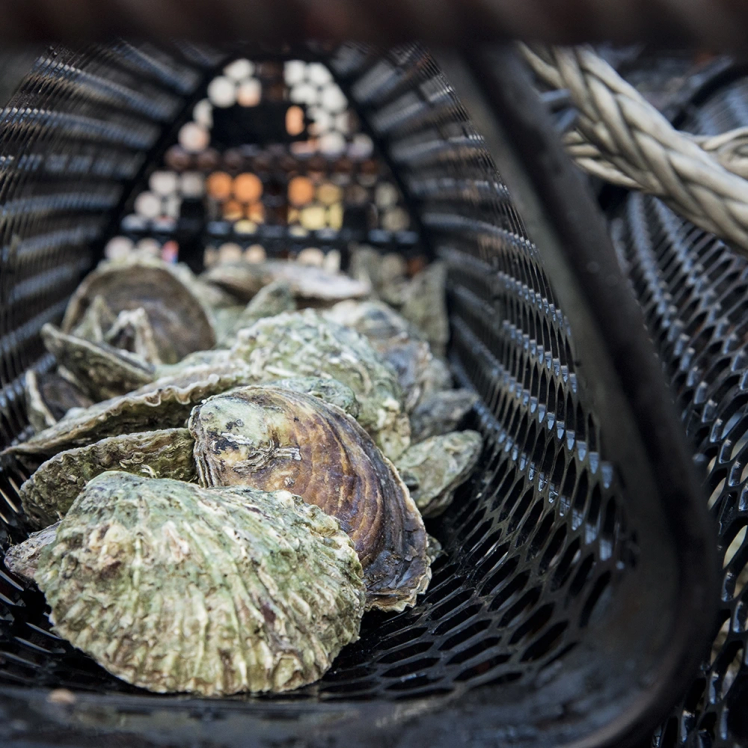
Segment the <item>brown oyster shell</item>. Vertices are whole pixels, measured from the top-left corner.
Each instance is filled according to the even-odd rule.
[[[240,388],[208,399],[193,410],[188,425],[195,439],[195,457],[200,482],[204,485],[247,485],[264,490],[288,489],[336,517],[353,541],[362,563],[367,590],[367,606],[388,610],[402,610],[415,603],[417,594],[424,591],[430,579],[426,532],[420,514],[396,471],[357,422],[338,408],[311,396],[270,386]]]
[[[215,344],[215,336],[208,311],[201,301],[170,266],[158,260],[140,257],[124,262],[104,262],[85,278],[71,298],[64,317],[62,331],[69,333],[83,317],[88,307],[96,296],[102,296],[115,315],[124,310],[144,308],[152,327],[160,359],[166,363],[174,363],[192,351],[210,348]]]
[[[247,488],[208,488],[169,479],[151,479],[119,472],[106,472],[90,482],[60,524],[54,540],[40,552],[34,580],[46,597],[55,631],[120,679],[155,692],[189,692],[210,697],[242,692],[281,692],[296,688],[321,678],[343,646],[357,639],[365,604],[361,567],[351,542],[333,518],[284,490],[271,494]]]
[[[90,480],[106,471],[116,470],[153,477],[192,481],[197,478],[193,455],[194,442],[187,428],[174,428],[108,437],[89,445],[64,451],[45,461],[21,487],[20,496],[23,508],[32,525],[43,528],[63,518],[76,498]]]

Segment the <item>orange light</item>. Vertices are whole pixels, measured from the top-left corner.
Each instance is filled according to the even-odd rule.
[[[286,128],[289,135],[294,136],[301,134],[304,128],[304,114],[302,109],[298,106],[290,106],[286,113]]]
[[[236,177],[234,181],[233,189],[235,197],[241,202],[246,203],[252,203],[257,201],[261,197],[263,190],[263,186],[261,181],[254,173],[243,173]]]
[[[313,183],[308,178],[299,176],[290,180],[288,187],[288,196],[291,203],[297,206],[301,206],[313,201],[315,191]]]
[[[225,200],[230,197],[232,189],[232,179],[230,175],[224,172],[214,172],[207,178],[207,184],[208,194],[216,200]]]

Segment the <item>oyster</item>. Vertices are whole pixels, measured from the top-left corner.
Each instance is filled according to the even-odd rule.
[[[53,414],[51,410],[45,401],[40,388],[38,375],[35,370],[31,369],[25,374],[24,384],[27,415],[30,423],[35,432],[39,432],[55,424],[58,420]]]
[[[41,552],[35,577],[48,602],[54,629],[120,679],[155,692],[190,692],[210,697],[245,691],[287,691],[321,678],[343,646],[357,639],[365,605],[361,566],[348,538],[333,518],[285,491],[269,493],[246,488],[207,488],[168,479],[152,479],[111,471],[91,480],[60,524],[54,541]]]
[[[434,517],[443,513],[452,501],[454,492],[469,476],[478,461],[482,447],[482,436],[476,431],[462,431],[432,437],[410,447],[397,461],[397,468],[411,491],[411,494],[423,517]]]
[[[411,415],[411,431],[413,443],[417,443],[433,436],[442,435],[455,430],[480,399],[474,391],[465,389],[436,391],[421,400]]]
[[[416,340],[411,340],[403,336],[391,341],[380,350],[382,356],[393,368],[397,373],[398,381],[404,394],[404,404],[407,412],[414,410],[421,398],[425,388],[429,383],[428,379],[433,358],[428,343]]]
[[[212,310],[213,324],[216,336],[217,345],[222,346],[226,344],[226,341],[232,338],[235,327],[245,308],[245,305],[236,305]]]
[[[69,381],[58,374],[50,372],[39,375],[32,368],[25,374],[25,390],[27,410],[32,427],[38,432],[53,425],[72,408],[84,408],[92,405],[93,401]]]
[[[389,305],[377,300],[358,301],[348,300],[338,303],[324,313],[324,317],[345,326],[351,327],[371,341],[379,343],[385,343],[403,334],[412,339],[416,340],[420,339],[418,332],[406,319],[399,314]]]
[[[299,376],[315,376],[335,379],[352,388],[360,404],[359,422],[373,437],[384,453],[392,459],[402,453],[410,444],[410,425],[403,403],[403,395],[394,371],[373,349],[367,340],[354,331],[328,320],[312,310],[305,310],[301,312],[285,313],[258,321],[255,325],[238,333],[236,342],[231,349],[231,356],[246,362],[257,382]]]
[[[417,594],[424,591],[430,579],[426,532],[420,515],[396,471],[357,422],[338,408],[312,396],[272,386],[242,387],[208,399],[194,409],[188,425],[195,439],[195,457],[200,482],[204,485],[248,485],[265,490],[288,489],[336,517],[353,541],[364,569],[368,606],[389,610],[402,610],[415,603]]]
[[[349,387],[334,379],[325,379],[318,377],[297,377],[268,382],[269,386],[278,387],[313,396],[338,407],[352,417],[357,418],[360,412],[360,406],[355,394]]]
[[[174,428],[183,426],[193,406],[205,398],[240,385],[253,383],[254,379],[246,367],[231,363],[220,366],[193,367],[173,376],[163,377],[128,394],[103,401],[83,410],[76,410],[51,427],[37,434],[27,441],[7,448],[2,454],[43,456],[51,456],[69,448],[86,445],[105,437],[146,431],[157,428]]]
[[[193,481],[197,478],[193,457],[193,439],[187,429],[174,428],[108,437],[89,445],[60,452],[42,464],[21,487],[20,496],[25,513],[35,526],[44,527],[62,518],[88,482],[96,476],[109,470],[118,470],[154,477]]]
[[[396,253],[390,253],[383,255],[371,247],[365,246],[357,248],[352,252],[349,273],[355,279],[368,284],[372,287],[372,295],[396,307],[403,304],[408,283],[406,262],[403,257]]]
[[[451,375],[443,362],[434,358],[428,345],[412,325],[388,305],[380,301],[359,301],[347,300],[337,304],[325,314],[326,318],[354,329],[368,339],[373,347],[397,372],[398,380],[405,397],[405,407],[408,412],[412,411],[424,394],[435,389],[451,386]]]
[[[60,523],[59,521],[37,532],[31,533],[27,539],[21,543],[10,547],[5,554],[3,561],[6,567],[10,572],[28,582],[34,581],[38,563],[39,556],[43,548],[54,541]]]
[[[105,261],[85,278],[71,298],[65,313],[62,330],[68,334],[77,325],[96,296],[102,296],[111,310],[117,314],[124,310],[144,308],[152,327],[160,359],[166,363],[174,363],[192,351],[211,348],[216,341],[208,311],[200,300],[169,265],[158,260],[139,256],[124,262]]]
[[[77,382],[81,384],[92,399],[96,401],[124,394],[153,380],[155,371],[154,367],[139,357],[126,351],[115,348],[104,343],[96,343],[71,335],[65,334],[47,322],[40,330],[46,349],[54,355],[59,365],[71,372]]]
[[[262,318],[275,316],[283,312],[293,311],[297,308],[292,294],[290,285],[284,280],[277,280],[262,288],[251,300],[235,319],[232,326],[227,335],[219,339],[220,344],[231,346],[236,334],[240,329],[249,327]]]
[[[447,269],[443,260],[430,264],[416,275],[409,283],[400,313],[422,333],[431,346],[433,352],[439,356],[444,356],[449,338],[449,325],[446,306],[445,292]]]
[[[130,310],[122,310],[104,335],[104,342],[116,348],[130,351],[148,364],[154,365],[160,364],[161,360],[154,331],[145,309],[139,308]]]
[[[96,295],[84,313],[80,321],[71,331],[74,335],[96,343],[104,342],[105,331],[109,330],[116,321],[117,315],[110,309],[105,300],[101,295]]]
[[[223,263],[210,268],[203,276],[204,280],[222,287],[242,299],[249,300],[265,286],[277,280],[282,280],[288,283],[295,298],[302,301],[333,303],[344,299],[365,297],[372,290],[368,284],[339,273],[332,273],[320,268],[282,260],[269,260],[263,263],[249,263],[245,262]]]

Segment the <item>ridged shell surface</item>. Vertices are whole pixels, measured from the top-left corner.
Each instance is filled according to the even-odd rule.
[[[326,319],[310,309],[300,312],[282,314],[259,321],[250,328],[240,331],[231,352],[232,357],[245,361],[258,381],[301,376],[313,376],[336,379],[352,389],[360,403],[359,422],[371,435],[388,458],[394,459],[410,445],[410,423],[404,407],[403,394],[393,368],[383,360],[364,337],[352,330]]]
[[[195,439],[195,455],[199,479],[205,485],[247,485],[266,490],[290,490],[336,517],[353,540],[364,569],[369,606],[389,610],[401,610],[414,603],[418,593],[424,591],[430,578],[430,568],[426,551],[427,537],[420,514],[395,469],[355,420],[340,409],[311,396],[270,386],[240,388],[209,399],[194,409],[188,424]]]
[[[343,646],[357,639],[365,602],[360,563],[349,539],[332,517],[287,492],[267,493],[248,488],[207,488],[168,479],[152,479],[110,471],[91,481],[61,522],[54,541],[41,552],[35,578],[50,606],[54,629],[120,679],[155,692],[190,692],[210,697],[242,692],[287,691],[321,678]]]
[[[46,527],[62,518],[89,481],[103,472],[117,470],[146,476],[191,481],[197,478],[193,455],[193,439],[187,429],[174,428],[108,437],[89,445],[61,452],[42,464],[21,487],[20,496],[25,513],[36,527]]]

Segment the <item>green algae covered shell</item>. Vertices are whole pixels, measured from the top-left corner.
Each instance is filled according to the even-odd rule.
[[[267,493],[248,488],[209,488],[167,479],[150,479],[119,472],[107,472],[91,481],[61,522],[54,541],[41,551],[35,578],[51,609],[50,618],[56,631],[120,679],[155,692],[188,692],[213,697],[240,692],[282,692],[313,682],[324,674],[342,647],[357,639],[365,602],[361,566],[351,543],[334,518],[285,491]]]
[[[154,380],[155,369],[153,365],[134,353],[113,347],[105,343],[96,343],[77,336],[64,333],[48,323],[42,327],[41,333],[46,349],[54,355],[57,363],[71,373],[93,400],[98,401],[124,394]]]
[[[125,395],[100,402],[84,409],[75,410],[52,426],[40,432],[25,442],[10,447],[4,452],[16,455],[52,456],[63,450],[90,444],[106,437],[183,426],[193,406],[205,398],[243,384],[253,383],[253,377],[245,366],[226,361],[223,365],[197,366],[159,379]]]
[[[285,313],[258,321],[255,325],[238,333],[237,340],[231,350],[231,356],[246,362],[257,381],[270,381],[274,379],[308,376],[336,379],[352,389],[360,404],[359,422],[371,435],[388,458],[394,459],[410,445],[410,424],[405,410],[402,391],[395,372],[360,334],[325,318],[311,309],[300,312]]]
[[[469,476],[478,461],[482,447],[482,437],[478,432],[468,430],[432,437],[410,447],[397,461],[397,469],[411,488],[411,494],[423,516],[427,518],[441,515],[452,502],[454,492]]]
[[[334,379],[326,379],[319,377],[297,377],[277,380],[267,383],[269,386],[278,387],[313,396],[338,407],[354,418],[358,418],[360,411],[360,406],[355,394],[351,388]]]
[[[62,518],[89,481],[103,472],[117,470],[153,477],[169,478],[186,481],[196,481],[196,472],[193,456],[193,439],[187,429],[174,428],[122,435],[105,438],[90,445],[63,451],[43,463],[21,487],[20,496],[25,513],[34,526],[45,527]]]
[[[204,485],[246,485],[265,490],[288,489],[336,517],[352,539],[363,565],[369,606],[387,610],[401,610],[415,603],[417,594],[424,591],[430,579],[430,568],[426,549],[427,537],[421,516],[396,470],[356,421],[338,408],[312,396],[273,386],[242,387],[208,399],[193,410],[189,423],[195,442],[195,458],[200,482]]]

